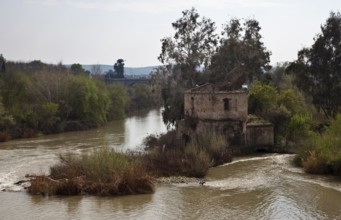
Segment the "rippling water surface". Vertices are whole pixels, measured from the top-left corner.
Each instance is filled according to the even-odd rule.
[[[150,195],[144,195],[117,197],[76,196],[72,197],[45,197],[28,195],[18,186],[12,183],[23,178],[26,173],[47,173],[49,166],[57,162],[58,154],[69,152],[78,153],[91,150],[100,147],[109,146],[120,150],[133,149],[140,144],[144,136],[151,133],[161,133],[165,131],[159,111],[153,110],[143,115],[131,117],[125,120],[113,122],[103,128],[87,131],[47,136],[41,138],[13,141],[0,144],[0,190],[7,190],[0,193],[0,219],[167,219],[341,219],[341,179],[336,177],[309,175],[303,173],[300,169],[293,167],[290,163],[293,155],[265,155],[253,157],[244,157],[236,158],[232,163],[210,169],[203,186],[194,183],[190,184],[158,185],[154,194]]]

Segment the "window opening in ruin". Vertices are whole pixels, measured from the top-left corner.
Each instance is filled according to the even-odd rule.
[[[224,104],[224,109],[225,111],[229,110],[229,106],[230,108],[229,103],[230,100],[226,98],[224,100],[223,98]]]
[[[191,97],[191,113],[193,116],[194,112],[194,97]]]

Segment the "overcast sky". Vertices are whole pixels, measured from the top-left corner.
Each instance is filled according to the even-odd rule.
[[[124,58],[127,67],[137,67],[159,65],[157,58],[161,50],[161,38],[171,36],[175,33],[170,24],[182,16],[181,11],[195,7],[201,16],[205,16],[215,21],[218,29],[232,18],[253,18],[259,21],[265,46],[272,52],[271,63],[295,60],[298,50],[305,46],[311,46],[315,35],[320,32],[320,27],[329,16],[330,11],[341,11],[341,0],[123,0],[0,0],[0,51],[7,60],[22,61],[40,60],[49,63],[57,63],[61,61],[65,64],[79,63],[84,64],[112,64],[119,58]]]

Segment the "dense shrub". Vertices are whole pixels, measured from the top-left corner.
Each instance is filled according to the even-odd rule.
[[[127,102],[126,109],[127,112],[134,112],[146,109],[157,107],[161,105],[161,103],[159,103],[159,99],[158,97],[159,95],[154,93],[152,87],[148,85],[138,84],[136,84],[128,89],[128,97],[129,97]]]
[[[185,141],[177,138],[175,130],[159,136],[150,136],[145,139],[145,144],[148,150],[143,159],[148,169],[157,176],[166,176],[179,175],[195,177],[202,177],[206,175],[209,167],[219,165],[231,161],[231,153],[228,147],[226,137],[216,134],[209,135],[205,134],[199,134],[189,143],[185,145]]]
[[[48,65],[38,61],[34,61],[29,63],[17,63],[9,62],[5,72],[2,72],[0,76],[0,126],[1,140],[5,141],[11,138],[27,137],[31,137],[39,133],[47,134],[52,133],[74,130],[81,130],[95,127],[113,119],[123,119],[129,95],[125,87],[114,85],[107,85],[98,79],[92,79],[88,76],[84,74],[71,74],[70,70],[61,64],[55,65]],[[153,99],[149,95],[146,99]],[[142,93],[139,89],[136,94]],[[140,101],[137,95],[136,102]],[[140,102],[146,103],[145,99]]]
[[[341,132],[341,116],[339,113],[334,120],[332,119],[329,126],[323,134],[315,133],[311,133],[304,143],[304,147],[301,151],[297,156],[300,163],[307,172],[314,173],[330,173],[338,175],[341,175],[341,140],[340,136]]]
[[[127,104],[128,99],[128,95],[127,90],[125,87],[118,85],[109,85],[107,86],[111,104],[108,111],[108,118],[109,120],[116,119],[123,119],[125,115],[125,108]]]
[[[93,121],[98,124],[102,124],[107,121],[107,114],[110,104],[110,100],[107,91],[103,89],[93,80],[86,76],[72,76],[65,82],[66,84],[64,91],[65,92],[66,104],[71,108],[70,117],[71,119],[84,120],[89,120]]]
[[[283,147],[287,147],[289,143],[300,142],[307,134],[311,128],[312,124],[312,117],[310,112],[305,109],[305,101],[299,92],[294,91],[294,89],[287,85],[280,90],[270,85],[261,84],[260,82],[254,82],[250,89],[249,106],[249,113],[259,116],[271,122],[274,126],[275,138],[275,142]]]

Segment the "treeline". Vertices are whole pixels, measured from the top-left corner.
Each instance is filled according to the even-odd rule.
[[[341,13],[331,13],[325,25],[321,26],[321,33],[316,36],[313,45],[309,48],[304,48],[298,52],[298,59],[290,63],[278,64],[274,69],[269,65],[271,52],[263,45],[259,22],[253,19],[242,20],[233,18],[225,25],[221,38],[215,32],[215,23],[206,17],[202,18],[194,8],[182,12],[182,17],[171,24],[175,30],[174,36],[161,39],[162,45],[159,60],[166,65],[159,68],[151,75],[152,87],[152,94],[161,94],[164,108],[163,119],[166,124],[171,125],[184,118],[184,91],[204,83],[217,83],[229,81],[231,90],[238,89],[245,83],[249,86],[249,120],[259,120],[264,119],[272,122],[275,128],[275,143],[286,151],[298,152],[295,162],[303,167],[307,172],[341,174],[341,117],[340,113],[341,99]],[[99,151],[79,157],[61,157],[61,163],[51,168],[51,177],[41,176],[33,179],[29,191],[33,193],[73,195],[80,194],[119,195],[154,192],[154,177],[177,175],[200,177],[205,176],[209,168],[232,160],[228,140],[223,136],[206,131],[198,135],[195,141],[189,142],[177,138],[174,130],[159,136],[152,135],[146,138],[145,143],[147,152],[124,155],[107,150]],[[142,100],[151,100],[152,95],[141,96],[150,92],[144,88],[136,89],[127,92],[123,87],[109,86],[82,76],[70,76],[64,71],[59,70],[60,66],[54,66],[53,71],[65,73],[54,76],[63,76],[67,81],[60,85],[65,86],[60,94],[59,101],[46,102],[48,92],[27,96],[27,91],[36,91],[31,87],[40,88],[44,81],[39,84],[32,79],[40,79],[39,72],[31,75],[19,73],[2,75],[2,81],[7,77],[8,86],[2,87],[3,101],[2,120],[23,119],[22,125],[27,124],[33,115],[51,120],[39,120],[46,123],[50,121],[68,122],[72,119],[100,124],[109,119],[122,116],[127,102],[125,93],[129,94],[132,110],[143,104]],[[5,99],[14,96],[16,105],[10,106]],[[89,104],[102,107],[93,112]],[[36,97],[30,100],[26,97]],[[58,84],[58,80],[51,80]],[[161,97],[155,96],[157,101]]]
[[[161,39],[162,45],[160,54],[158,58],[165,65],[152,74],[152,78],[161,93],[164,106],[163,117],[164,122],[169,125],[175,125],[178,120],[184,119],[184,102],[183,95],[186,90],[205,83],[216,83],[229,82],[229,90],[240,89],[244,84],[249,87],[249,120],[260,118],[266,119],[274,125],[275,131],[275,145],[285,152],[300,152],[297,160],[300,165],[307,166],[307,161],[321,161],[329,168],[321,170],[340,174],[341,158],[341,146],[335,142],[333,147],[326,145],[321,146],[309,145],[312,139],[319,137],[338,138],[335,132],[328,133],[329,129],[335,130],[336,119],[341,110],[341,34],[341,14],[332,12],[324,25],[321,26],[321,32],[315,36],[313,46],[298,50],[298,57],[294,62],[278,64],[273,68],[270,64],[271,51],[266,48],[260,33],[261,28],[259,22],[254,19],[241,19],[233,18],[225,24],[221,35],[217,34],[215,23],[211,19],[200,16],[196,9],[182,11],[182,17],[171,24],[175,31],[174,36]],[[320,169],[305,168],[308,171],[313,172]]]
[[[39,61],[33,61],[28,63],[10,62],[5,62],[5,69],[1,71],[0,80],[0,140],[5,141],[12,138],[31,137],[40,134],[46,134],[77,130],[82,130],[98,126],[115,119],[122,119],[127,112],[131,112],[153,107],[158,105],[155,98],[156,94],[152,92],[152,87],[147,85],[138,85],[128,88],[119,85],[107,84],[103,81],[97,79],[93,79],[87,74],[82,71],[75,71],[74,68],[68,68],[61,64],[55,65],[45,64]]]

